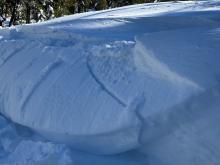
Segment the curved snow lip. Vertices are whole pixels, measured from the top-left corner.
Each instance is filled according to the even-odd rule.
[[[126,21],[120,25],[126,29],[124,33],[135,40],[126,43],[122,41],[124,36],[117,33],[114,39],[110,37],[111,43],[107,42],[105,36],[111,36],[112,32],[122,32],[117,24],[114,28],[109,26],[97,28],[96,34],[100,34],[99,39],[91,38],[82,33],[90,34],[90,28],[86,33],[86,28],[77,35],[74,28],[64,26],[56,27],[39,26],[39,32],[35,34],[36,26],[20,27],[2,37],[8,36],[8,40],[0,40],[2,48],[0,58],[0,111],[15,122],[29,127],[44,135],[49,139],[71,145],[76,148],[98,154],[115,154],[137,148],[153,139],[159,138],[160,132],[166,131],[171,124],[159,114],[166,114],[165,117],[169,119],[169,115],[179,118],[176,110],[174,114],[167,112],[174,107],[180,105],[190,98],[210,89],[218,83],[217,77],[220,75],[218,54],[219,50],[219,37],[214,41],[211,33],[219,33],[219,23],[216,14],[208,17],[206,12],[205,18],[191,16],[190,25],[183,23],[188,18],[182,17],[179,21],[175,22],[178,17],[173,18],[159,17],[165,20],[155,33],[148,33],[149,29],[142,27],[141,32],[133,32],[145,22],[144,26],[153,22],[157,17],[149,19],[144,17],[134,21],[132,25]],[[172,29],[168,28],[169,23],[179,24]],[[203,28],[199,28],[198,20],[202,20]],[[208,48],[207,43],[212,43],[212,49]],[[13,44],[13,50],[7,49]]]
[[[53,49],[42,49],[42,44],[32,47],[39,42],[34,40],[31,44],[26,46],[24,50],[19,51],[9,60],[2,65],[2,72],[7,71],[11,66],[16,65],[21,62],[16,71],[0,75],[6,79],[0,90],[5,93],[1,100],[3,108],[1,109],[2,113],[21,125],[27,126],[53,140],[69,144],[79,149],[100,154],[112,154],[124,152],[136,148],[140,145],[139,141],[141,123],[133,110],[128,107],[127,103],[119,101],[120,97],[115,96],[111,90],[109,90],[98,80],[88,64],[87,57],[83,50],[70,47],[61,49],[59,54],[56,56],[53,55]],[[81,51],[81,54],[71,57],[62,58],[62,54],[73,52]],[[37,54],[42,51],[42,55]],[[95,97],[93,101],[91,97]],[[67,63],[69,59],[71,62]]]
[[[90,153],[104,155],[112,155],[122,153],[131,150],[139,148],[142,145],[139,140],[141,139],[140,125],[135,126],[132,126],[118,130],[113,132],[109,132],[100,134],[88,135],[75,135],[67,133],[59,133],[47,131],[38,130],[34,129],[34,130],[42,135],[47,138],[54,141],[67,144],[68,145],[75,149],[88,152]],[[120,138],[119,136],[123,137],[125,138]]]

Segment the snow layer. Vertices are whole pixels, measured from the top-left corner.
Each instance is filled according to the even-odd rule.
[[[87,160],[81,160],[80,156],[85,156],[85,153],[74,152],[75,157],[65,155],[68,149],[64,146],[38,140],[34,141],[32,137],[27,140],[19,140],[13,148],[8,152],[7,142],[1,142],[3,149],[0,155],[9,155],[5,162],[16,160],[20,162],[30,158],[31,163],[23,162],[23,164],[33,164],[42,160],[56,162],[58,161],[41,156],[47,154],[53,157],[58,153],[63,153],[61,161],[79,160],[79,164],[85,164],[92,160],[98,163],[120,162],[121,156],[124,161],[120,164],[132,162],[129,157],[139,157],[133,164],[148,164],[218,164],[220,149],[217,138],[220,134],[220,129],[217,124],[219,118],[220,94],[220,69],[219,65],[220,37],[220,1],[197,2],[159,3],[138,5],[98,12],[91,12],[57,19],[44,23],[0,30],[0,112],[14,122],[30,128],[53,142],[60,142],[77,149],[92,153],[105,154],[114,154],[132,150],[136,150],[107,159],[100,156],[89,155]],[[23,150],[27,150],[30,146],[34,146],[31,151],[19,157],[15,156]],[[5,119],[0,119],[0,127],[5,125]],[[44,150],[42,154],[36,153],[40,150]],[[12,129],[10,134],[14,134]],[[22,139],[19,135],[15,135]]]

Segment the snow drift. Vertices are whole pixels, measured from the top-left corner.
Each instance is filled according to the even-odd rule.
[[[28,127],[40,133],[51,140],[68,144],[78,149],[101,154],[113,154],[143,147],[142,152],[154,154],[159,157],[166,151],[158,145],[168,148],[166,136],[174,137],[175,143],[179,142],[174,134],[183,135],[175,131],[180,127],[185,129],[189,128],[188,124],[193,124],[193,132],[210,129],[216,124],[219,113],[218,109],[220,102],[220,69],[219,65],[220,57],[220,14],[218,1],[197,3],[189,2],[174,3],[173,9],[167,2],[154,7],[158,4],[140,5],[101,12],[83,14],[59,19],[45,23],[17,27],[0,31],[0,112],[15,122]],[[214,127],[215,131],[203,135],[213,137],[220,134],[220,128]],[[188,134],[194,138],[199,139],[200,134],[192,135],[189,130]],[[211,141],[206,139],[203,143],[215,146]],[[213,162],[217,162],[217,155],[207,155],[213,158]],[[157,13],[150,12],[148,8],[159,9]],[[211,149],[214,153],[218,153],[219,147]],[[165,153],[165,158],[169,163],[170,158]],[[130,15],[128,14],[137,10],[141,11]],[[151,150],[147,149],[148,145]]]

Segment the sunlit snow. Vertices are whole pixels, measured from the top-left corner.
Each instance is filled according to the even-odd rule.
[[[96,12],[91,12],[64,17],[41,23],[0,29],[0,164],[39,165],[84,165],[95,164],[110,165],[114,164],[123,165],[218,165],[220,161],[220,129],[218,125],[220,117],[220,23],[220,1],[210,1],[168,2],[136,5]]]

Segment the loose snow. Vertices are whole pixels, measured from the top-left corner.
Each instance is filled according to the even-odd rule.
[[[14,27],[0,30],[0,112],[6,118],[0,117],[0,164],[34,164],[38,165],[47,164],[131,164],[175,165],[180,164],[199,165],[203,164],[218,165],[220,161],[220,144],[218,138],[220,134],[220,128],[218,127],[220,99],[220,46],[220,1],[204,1],[188,2],[171,2],[136,5],[96,12],[91,12],[64,17],[41,23]]]

